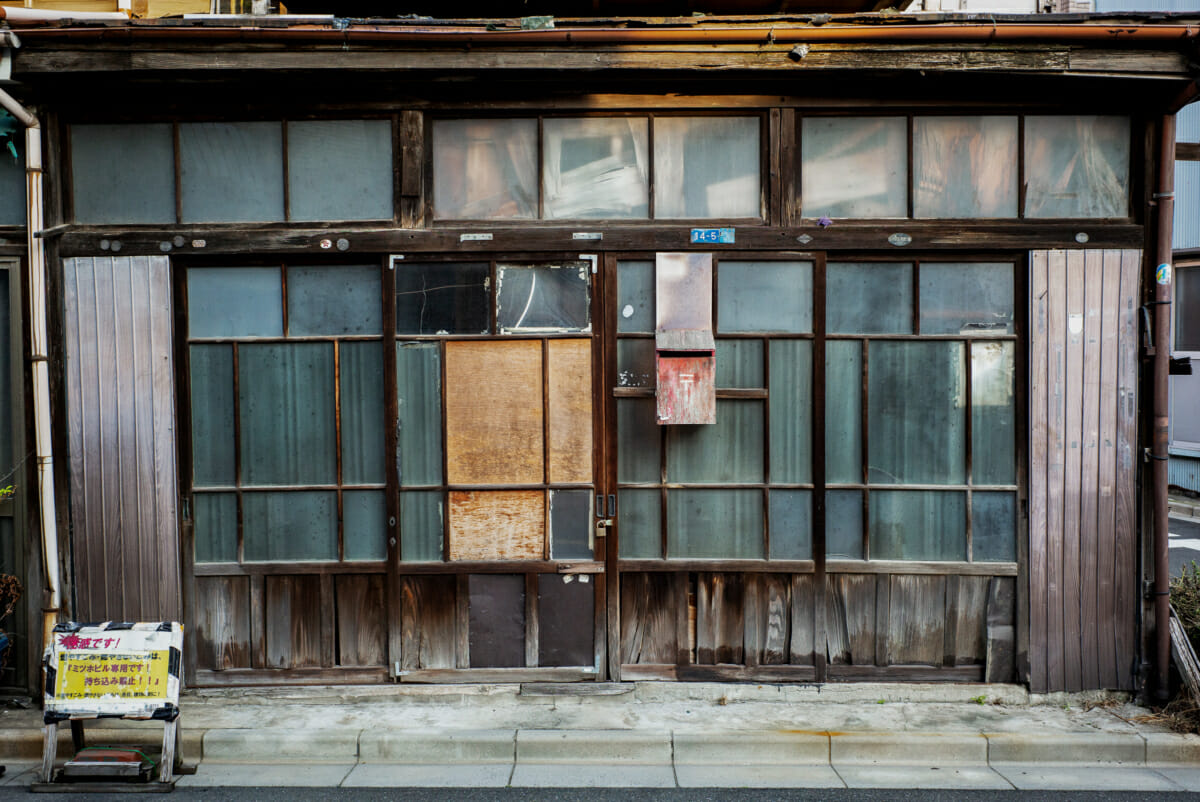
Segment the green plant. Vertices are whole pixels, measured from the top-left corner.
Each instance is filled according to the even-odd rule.
[[[986,694],[982,694],[977,696],[969,698],[969,701],[978,705],[984,705],[987,699]]]
[[[24,589],[19,579],[15,576],[8,574],[0,574],[0,624],[14,611],[17,601],[21,598]],[[11,639],[0,625],[0,668],[6,664],[8,655],[11,651]]]

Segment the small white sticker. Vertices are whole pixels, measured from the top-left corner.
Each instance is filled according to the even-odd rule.
[[[603,240],[603,233],[597,232],[574,232],[572,236],[573,240]]]
[[[634,309],[632,305],[626,304],[622,309],[622,316],[626,319],[631,318],[634,313]]]
[[[588,583],[590,579],[587,574],[579,574],[579,581],[582,583]]]
[[[1079,334],[1083,331],[1084,323],[1082,314],[1070,314],[1068,324],[1070,334],[1075,335]]]
[[[494,236],[490,233],[465,233],[460,235],[460,242],[475,241],[491,241]]]

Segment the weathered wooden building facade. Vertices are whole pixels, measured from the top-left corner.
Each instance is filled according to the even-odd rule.
[[[19,30],[10,91],[38,114],[45,140],[43,248],[49,280],[50,378],[65,614],[80,620],[183,618],[193,684],[677,679],[822,682],[867,679],[1028,682],[1036,690],[1138,687],[1154,654],[1147,580],[1152,574],[1150,330],[1160,236],[1162,142],[1193,84],[1197,19],[778,17],[500,21],[214,19],[55,24]],[[16,228],[2,252],[28,258]]]

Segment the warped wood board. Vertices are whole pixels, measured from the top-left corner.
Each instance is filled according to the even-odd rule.
[[[1200,663],[1184,628],[1173,607],[1171,607],[1169,625],[1172,655],[1185,687],[1195,703],[1200,704]]]
[[[469,635],[471,668],[525,667],[526,663],[526,581],[524,575],[478,574],[469,577]]]
[[[875,656],[875,633],[876,581],[888,582],[889,576],[839,574],[826,576],[825,626],[828,656],[832,664],[875,665],[884,655]]]
[[[792,609],[791,588],[791,577],[787,575],[760,575],[759,580],[761,625],[763,634],[760,663],[764,665],[780,665],[789,663],[789,656],[792,630],[791,613]]]
[[[1016,579],[1011,577],[992,577],[989,582],[986,619],[987,623],[986,637],[985,682],[1014,682],[1016,663],[1015,615],[1016,611]]]
[[[195,582],[196,602],[196,619],[194,625],[194,648],[197,653],[199,668],[216,670],[250,668],[249,577],[198,577]]]
[[[319,667],[323,665],[320,605],[320,576],[312,575],[266,577],[266,632],[267,668],[292,668]]]
[[[951,666],[982,664],[986,659],[986,640],[988,587],[993,578],[984,576],[947,576],[946,618],[946,642],[948,647],[945,653],[944,665]]]
[[[445,344],[446,459],[449,484],[541,484],[545,477],[543,453],[543,387],[541,342],[534,340],[514,341],[452,341]]]
[[[545,539],[545,509],[544,492],[540,490],[498,490],[494,491],[450,491],[449,496],[449,557],[450,561],[467,560],[538,560],[542,558]]]
[[[386,632],[387,611],[384,603],[385,575],[375,574],[371,575],[342,575],[333,577],[336,593],[338,665],[362,667],[387,665]]]
[[[815,650],[816,640],[815,632],[817,608],[816,579],[812,574],[792,575],[791,589],[790,633],[787,664],[814,666],[816,658]]]
[[[621,635],[621,664],[647,663],[656,664],[675,664],[677,659],[676,644],[677,636],[676,617],[680,612],[677,608],[677,595],[673,593],[675,576],[665,573],[633,573],[620,575]]]
[[[593,474],[592,413],[592,388],[591,339],[548,340],[547,393],[549,460],[549,481],[556,483],[591,483]]]
[[[947,577],[931,575],[893,575],[879,580],[891,582],[889,621],[877,624],[888,628],[888,649],[885,665],[926,665],[939,666],[943,664],[946,620],[946,593]]]
[[[696,576],[696,649],[694,662],[698,664],[737,664],[743,662],[744,625],[743,606],[745,602],[744,576],[740,574],[702,573]]]
[[[399,579],[401,603],[401,669],[406,670],[456,668],[456,577],[441,575],[429,576],[406,576]]]

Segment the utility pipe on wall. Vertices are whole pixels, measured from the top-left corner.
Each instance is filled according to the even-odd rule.
[[[1155,694],[1160,701],[1166,701],[1169,694],[1170,645],[1169,616],[1168,493],[1169,391],[1170,315],[1172,296],[1172,257],[1176,120],[1174,113],[1162,116],[1160,151],[1157,181],[1157,233],[1153,331],[1155,348],[1153,368],[1151,464],[1152,468],[1155,647]]]
[[[0,105],[26,127],[27,253],[27,279],[30,302],[30,339],[32,388],[35,431],[35,450],[46,597],[43,606],[43,646],[50,643],[61,605],[61,589],[59,566],[48,371],[47,294],[44,241],[37,235],[43,230],[43,182],[41,128],[37,118],[4,90],[0,88]]]

